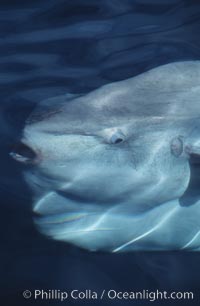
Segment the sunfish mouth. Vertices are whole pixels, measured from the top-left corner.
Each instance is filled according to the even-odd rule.
[[[39,153],[35,151],[29,146],[22,142],[18,142],[18,143],[14,145],[9,154],[12,158],[21,163],[28,164],[37,164],[40,158]]]

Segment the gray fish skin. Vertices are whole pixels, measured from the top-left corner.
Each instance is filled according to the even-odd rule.
[[[89,250],[100,250],[112,252],[146,250],[196,250],[200,248],[200,203],[198,199],[192,206],[180,206],[179,199],[187,189],[190,179],[190,166],[189,162],[191,154],[200,155],[200,61],[187,61],[167,64],[156,68],[130,79],[106,85],[86,95],[75,95],[69,94],[49,99],[41,103],[27,121],[23,135],[22,143],[34,152],[35,158],[24,157],[12,151],[12,157],[27,164],[27,169],[23,175],[33,191],[33,210],[37,214],[36,223],[41,231],[50,237],[68,242]]]

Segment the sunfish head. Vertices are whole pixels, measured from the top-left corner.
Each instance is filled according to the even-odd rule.
[[[19,149],[11,152],[13,158],[26,164],[25,179],[31,187],[34,193],[34,210],[38,217],[36,222],[44,233],[57,239],[67,241],[91,250],[121,250],[118,245],[124,245],[128,236],[141,237],[144,230],[148,232],[158,224],[162,215],[168,221],[168,215],[171,210],[178,205],[178,200],[184,193],[187,188],[190,178],[189,158],[191,154],[200,154],[199,138],[199,124],[200,66],[199,62],[183,62],[170,64],[156,68],[134,78],[104,86],[86,95],[65,95],[49,99],[40,104],[27,121]],[[149,242],[143,242],[130,249],[150,249]],[[152,241],[153,249],[159,249],[159,243],[157,237]],[[170,243],[165,247],[170,249]]]

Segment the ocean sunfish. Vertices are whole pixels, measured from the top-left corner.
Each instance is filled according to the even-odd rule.
[[[87,94],[69,94],[51,98],[39,104],[27,120],[20,144],[10,154],[13,158],[25,164],[24,176],[33,191],[33,210],[36,215],[35,221],[41,232],[55,239],[65,241],[89,250],[100,250],[113,252],[147,250],[200,250],[200,200],[196,199],[192,205],[180,205],[180,199],[187,189],[190,181],[190,155],[198,156],[200,152],[200,61],[188,61],[172,63],[158,67],[132,78],[103,86]]]

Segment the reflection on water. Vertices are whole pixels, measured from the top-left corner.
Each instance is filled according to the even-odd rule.
[[[196,292],[199,288],[199,273],[198,268],[200,259],[198,254],[166,253],[155,253],[119,255],[91,254],[61,243],[48,240],[38,234],[32,224],[30,194],[20,174],[22,169],[8,158],[8,152],[20,136],[25,119],[37,103],[46,98],[69,92],[87,92],[104,84],[128,78],[156,66],[177,60],[199,59],[200,51],[199,33],[200,29],[200,6],[198,1],[159,0],[110,0],[85,0],[63,1],[59,0],[29,1],[18,0],[2,1],[0,13],[0,65],[1,109],[0,120],[1,142],[1,223],[3,238],[1,246],[1,271],[2,297],[10,296],[10,305],[17,305],[16,298],[23,305],[19,292],[25,289],[40,287],[49,288],[85,288],[98,289],[114,287],[120,289],[156,288],[190,289]],[[198,193],[198,180],[192,181],[188,193],[193,192],[195,197]],[[198,176],[198,163],[194,158],[192,171]]]

